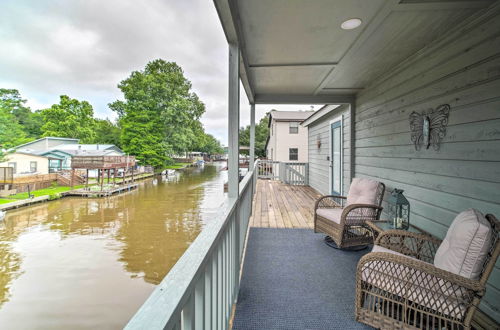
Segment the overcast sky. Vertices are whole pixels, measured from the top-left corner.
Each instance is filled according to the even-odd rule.
[[[0,88],[17,88],[33,110],[40,109],[57,103],[61,94],[91,102],[97,117],[114,119],[115,115],[106,105],[122,96],[116,85],[134,70],[141,70],[149,61],[159,58],[176,62],[184,69],[185,75],[192,82],[194,90],[206,105],[206,113],[201,117],[207,131],[227,144],[227,44],[213,2],[209,0],[143,0],[0,0]],[[310,106],[279,106],[267,105],[257,107],[257,119],[261,118],[268,109],[275,108],[281,110],[310,110]],[[241,103],[241,126],[249,123],[248,100],[242,90]]]

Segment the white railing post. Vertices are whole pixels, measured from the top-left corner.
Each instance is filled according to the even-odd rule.
[[[255,155],[255,104],[251,104],[250,111],[250,152],[249,171],[250,171],[254,169]]]
[[[309,165],[307,162],[305,165],[305,171],[304,175],[305,179],[304,180],[304,184],[307,185],[309,184]]]
[[[239,104],[239,47],[235,44],[229,44],[229,77],[228,106],[228,178],[228,194],[229,198],[236,198],[239,193],[239,111],[240,113]]]

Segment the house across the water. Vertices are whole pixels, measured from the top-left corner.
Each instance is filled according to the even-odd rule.
[[[110,144],[80,144],[78,139],[54,137],[45,137],[40,139],[12,148],[15,152],[7,155],[7,161],[0,164],[0,166],[13,167],[15,176],[26,174],[46,174],[71,169],[71,159],[75,156],[89,155],[104,156],[122,156],[126,154],[117,146]]]

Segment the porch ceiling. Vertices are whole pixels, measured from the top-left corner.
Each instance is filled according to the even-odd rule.
[[[239,43],[241,52],[240,76],[250,101],[256,103],[343,103],[352,101],[354,95],[379,77],[447,31],[457,26],[475,13],[491,4],[495,0],[443,0],[317,0],[313,1],[295,0],[214,0],[228,43]],[[342,30],[340,24],[350,18],[361,18],[362,26],[352,30]]]

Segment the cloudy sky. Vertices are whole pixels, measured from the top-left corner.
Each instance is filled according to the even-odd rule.
[[[186,77],[192,82],[194,90],[206,104],[206,112],[202,119],[207,131],[227,144],[227,44],[213,2],[209,0],[71,0],[0,0],[0,88],[17,88],[33,109],[41,109],[58,102],[59,95],[65,94],[71,97],[88,101],[93,105],[96,117],[115,119],[115,114],[109,110],[107,104],[122,97],[116,85],[133,71],[142,69],[148,61],[158,58],[176,62],[184,69]],[[267,105],[257,107],[257,118],[261,118],[268,109],[275,108],[281,110],[310,109],[310,106],[285,106]],[[248,100],[242,90],[241,126],[248,124],[249,113]]]

